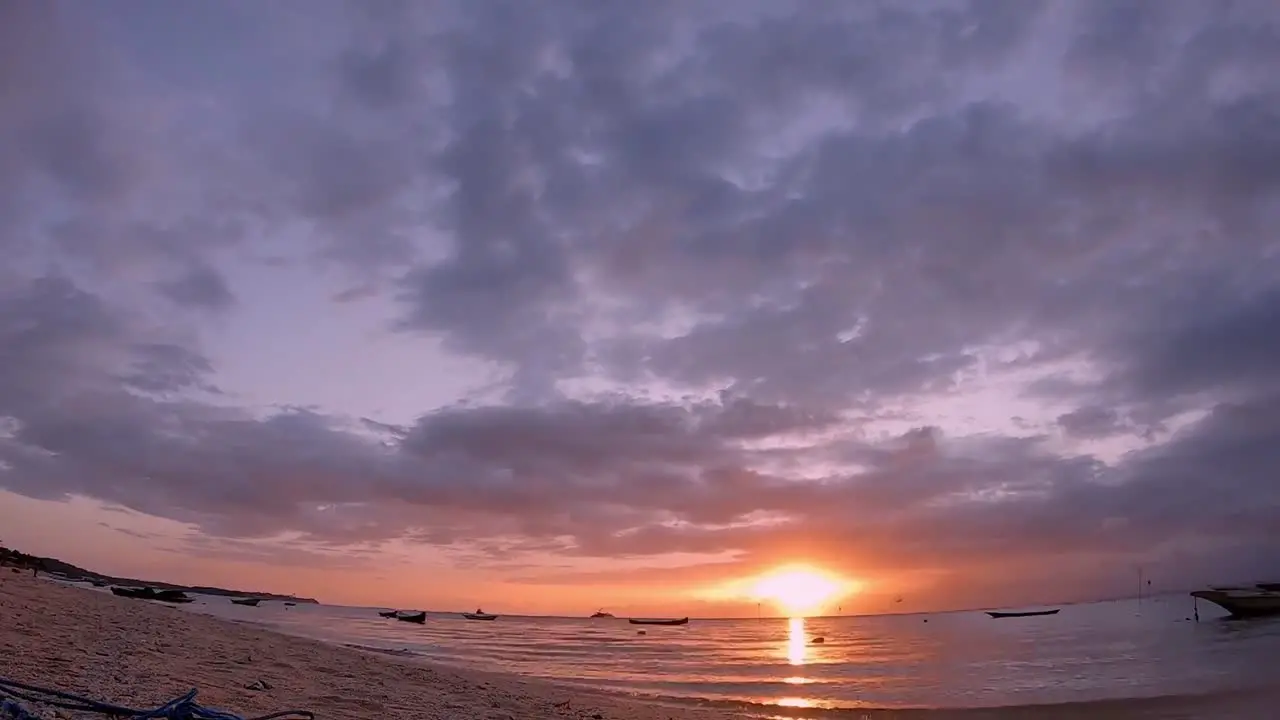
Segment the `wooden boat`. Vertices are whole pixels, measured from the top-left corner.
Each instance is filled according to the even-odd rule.
[[[1050,610],[1011,612],[987,611],[986,614],[993,618],[1009,618],[1026,617],[1055,615],[1059,613],[1061,609],[1054,609]]]
[[[676,619],[640,618],[629,618],[628,623],[635,625],[677,626],[686,625],[690,622],[688,617]]]
[[[598,610],[590,616],[591,619],[608,618],[614,618],[614,615],[602,610]]]
[[[1273,616],[1280,615],[1280,592],[1259,589],[1249,590],[1225,590],[1212,589],[1191,592],[1192,597],[1206,600],[1222,607],[1233,617],[1241,618]]]
[[[261,598],[232,598],[231,603],[244,606],[256,607],[261,602]]]
[[[484,613],[482,610],[478,609],[475,613],[463,613],[463,617],[468,620],[491,621],[496,620],[497,616],[492,614]]]
[[[420,624],[424,624],[426,619],[426,611],[411,612],[405,611],[395,612],[394,618],[400,621]]]
[[[380,617],[387,618],[395,618],[399,612],[395,610],[387,610],[385,611],[379,611],[378,614]]]
[[[182,590],[156,590],[150,587],[134,588],[113,586],[110,591],[118,596],[136,599],[154,600],[174,604],[182,604],[194,602],[194,599],[186,595]]]

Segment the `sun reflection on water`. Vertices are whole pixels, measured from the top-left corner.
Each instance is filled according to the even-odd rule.
[[[805,619],[801,617],[788,618],[788,632],[785,653],[789,664],[796,667],[805,665],[808,653],[805,626]],[[813,701],[802,697],[791,696],[778,699],[775,704],[783,707],[798,708],[808,708],[816,706]],[[806,685],[812,681],[808,678],[798,674],[784,678],[784,682],[790,685]]]
[[[805,620],[801,617],[789,618],[787,650],[787,657],[791,665],[797,666],[804,665],[806,660],[807,647],[805,635]]]

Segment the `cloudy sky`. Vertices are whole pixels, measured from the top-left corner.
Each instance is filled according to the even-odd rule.
[[[123,0],[90,4],[26,1],[0,5],[0,540],[108,572],[306,594],[337,602],[528,612],[756,612],[714,589],[780,564],[805,561],[861,583],[845,612],[1031,603],[1132,592],[1138,565],[1164,589],[1280,575],[1280,568],[1280,11],[1272,0],[874,2],[670,0],[388,2]]]

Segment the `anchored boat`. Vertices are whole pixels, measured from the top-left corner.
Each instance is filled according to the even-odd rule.
[[[1191,593],[1193,597],[1211,602],[1225,609],[1231,616],[1240,618],[1273,616],[1280,615],[1280,592],[1263,589],[1249,589],[1215,589],[1195,591]]]
[[[1049,610],[1015,612],[985,611],[992,618],[1007,618],[1026,617],[1055,615],[1059,613],[1061,609],[1053,609]]]

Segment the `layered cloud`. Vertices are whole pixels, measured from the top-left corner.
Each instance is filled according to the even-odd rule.
[[[186,523],[229,544],[282,538],[332,551],[396,542],[464,554],[470,563],[521,564],[526,582],[608,582],[608,573],[552,571],[554,562],[703,556],[713,576],[803,557],[864,577],[913,578],[977,603],[1009,591],[1010,577],[1038,577],[1047,593],[1084,594],[1127,588],[1132,562],[1158,567],[1169,584],[1261,574],[1279,565],[1280,486],[1269,473],[1279,458],[1280,116],[1280,17],[1270,3],[615,3],[497,2],[193,6],[135,2],[112,14],[60,3],[12,4],[0,12],[0,486],[39,499],[83,496]],[[229,345],[217,328],[248,322],[268,309],[239,295],[247,277],[286,277],[284,267],[320,277],[335,304],[313,307],[320,328],[338,305],[367,304],[376,319],[358,329],[496,370],[496,385],[457,387],[458,402],[389,418],[337,406],[276,407],[240,395],[214,357],[258,358],[256,347]],[[411,373],[382,380],[389,400],[422,380]],[[350,374],[371,372],[362,347],[348,347]],[[282,304],[298,289],[280,280]]]

